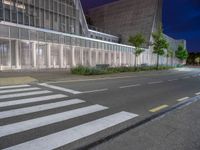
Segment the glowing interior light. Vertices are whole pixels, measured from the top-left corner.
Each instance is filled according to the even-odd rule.
[[[16,4],[16,7],[21,9],[25,9],[25,5],[21,4]]]
[[[14,3],[8,0],[4,0],[3,3],[3,4],[11,6],[14,6]],[[15,6],[20,9],[25,9],[25,5],[18,3],[16,3]]]
[[[3,3],[7,5],[13,6],[13,2],[6,0],[4,0]]]

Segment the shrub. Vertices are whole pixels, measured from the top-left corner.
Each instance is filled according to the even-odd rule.
[[[155,66],[149,66],[133,67],[118,67],[102,68],[90,67],[78,66],[78,67],[71,69],[71,73],[73,74],[84,75],[94,75],[111,74],[115,73],[132,72],[146,71],[155,70],[164,70],[171,69],[174,67],[164,66],[159,66],[159,68],[158,68]]]
[[[96,75],[105,74],[105,70],[101,69],[87,67],[79,66],[77,67],[72,69],[71,72],[72,74],[87,75]]]

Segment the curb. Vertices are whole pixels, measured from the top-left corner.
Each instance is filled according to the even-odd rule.
[[[95,147],[105,142],[107,142],[112,139],[117,137],[125,133],[138,127],[146,124],[157,119],[162,118],[162,117],[171,113],[175,111],[176,110],[180,109],[191,104],[195,102],[200,101],[200,96],[196,96],[194,97],[189,99],[185,101],[179,103],[173,106],[172,107],[160,112],[160,113],[152,115],[153,116],[147,117],[147,118],[140,121],[135,124],[129,126],[119,131],[105,137],[94,142],[88,144],[84,146],[82,146],[78,148],[77,149],[77,150],[90,149]]]

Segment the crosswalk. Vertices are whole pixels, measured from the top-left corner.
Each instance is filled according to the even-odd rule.
[[[35,87],[33,88],[24,88],[18,89],[4,90],[0,91],[0,94],[3,94],[17,92],[21,92],[30,91],[39,90],[40,88]]]
[[[102,131],[107,130],[110,128],[118,125],[139,116],[136,114],[122,111],[109,114],[98,117],[98,113],[104,112],[111,108],[97,104],[89,104],[85,101],[80,99],[70,99],[67,95],[61,94],[56,93],[50,90],[43,89],[40,87],[34,87],[31,85],[19,85],[13,86],[0,87],[0,144],[0,149],[11,150],[41,150],[50,150],[58,148],[90,136],[97,134]],[[49,126],[53,126],[57,124],[61,124],[64,122],[73,122],[73,119],[78,119],[78,124],[70,126],[60,130],[54,132],[50,131],[46,134],[37,136],[31,139],[22,138],[23,134],[27,133],[32,130],[35,135],[39,130],[37,129],[45,129]],[[96,115],[95,119],[93,118],[88,121],[84,121],[83,117],[90,117],[90,115]],[[16,139],[19,136],[23,140],[17,140],[13,139],[13,135]],[[32,114],[41,114],[35,116]],[[27,115],[27,118],[22,118]],[[30,137],[33,135],[29,135]],[[10,122],[8,121],[13,120]]]
[[[71,100],[58,102],[47,104],[45,104],[37,106],[28,107],[19,109],[15,109],[7,111],[1,112],[0,119],[4,119],[5,118],[17,116],[31,113],[36,112],[52,109],[62,107],[71,105],[76,104],[83,103],[84,101],[78,99],[75,99]]]
[[[1,95],[0,99],[14,98],[21,97],[30,96],[44,94],[51,93],[51,91],[45,90],[43,91],[36,91],[32,92],[18,93],[13,94]]]
[[[6,86],[0,87],[0,89],[5,89],[3,90],[8,89],[16,88],[20,88],[24,87],[22,88],[29,87],[31,86],[29,85],[16,85],[12,86]]]
[[[83,92],[72,90],[73,89],[69,89],[57,86],[44,83],[38,85],[42,86],[53,89],[66,92],[73,94],[80,94]]]

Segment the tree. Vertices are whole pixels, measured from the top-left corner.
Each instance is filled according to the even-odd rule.
[[[190,52],[187,60],[187,64],[191,65],[195,65],[196,64],[195,60],[196,56],[199,56],[195,53],[191,52],[191,54]]]
[[[156,54],[157,54],[157,70],[159,67],[159,60],[160,56],[164,55],[165,53],[165,49],[168,49],[169,44],[168,43],[164,37],[163,34],[162,26],[160,24],[160,26],[156,32],[152,33],[152,36],[154,40],[153,45],[153,53]]]
[[[171,58],[171,66],[173,66],[173,62],[174,52],[170,47],[169,49],[168,47],[166,56],[167,58],[167,66],[169,63],[169,58]]]
[[[185,49],[183,45],[179,45],[177,50],[175,54],[176,54],[176,57],[182,61],[183,61],[187,59],[189,55],[188,56],[188,51]]]
[[[192,65],[198,65],[198,57],[200,61],[200,53],[196,53],[192,52],[190,53],[189,54],[189,55],[187,59],[187,64]],[[199,60],[199,64],[200,66],[200,62]]]
[[[197,65],[200,65],[200,57],[198,57],[195,59],[195,63],[197,63]]]
[[[135,52],[134,50],[135,58],[135,64],[134,62],[136,68],[137,64],[137,59],[139,55],[143,52],[144,52],[144,49],[140,47],[145,43],[145,39],[143,35],[139,33],[134,36],[130,36],[129,39],[129,43],[135,47]]]

